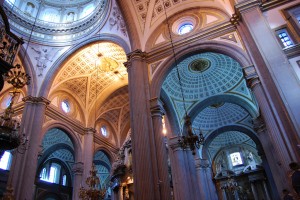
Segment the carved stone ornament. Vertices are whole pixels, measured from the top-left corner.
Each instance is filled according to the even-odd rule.
[[[116,29],[121,31],[125,37],[126,35],[127,37],[127,32],[125,23],[121,14],[118,8],[117,7],[113,7],[112,15],[109,20],[110,28],[111,31],[113,27],[116,27]]]
[[[231,24],[235,26],[238,25],[240,18],[238,14],[232,14],[232,17],[230,19]]]
[[[265,123],[261,115],[260,116],[253,120],[253,124],[255,132],[260,133],[264,132],[266,129]]]

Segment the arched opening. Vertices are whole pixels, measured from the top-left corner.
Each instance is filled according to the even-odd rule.
[[[42,199],[47,198],[54,195],[63,199],[66,197],[71,198],[72,196],[72,183],[73,177],[72,168],[75,161],[74,152],[74,147],[72,142],[69,136],[63,130],[56,128],[52,128],[46,132],[42,141],[41,148],[38,157],[38,167],[36,177],[36,190],[35,199]]]
[[[269,198],[270,188],[265,170],[269,170],[268,165],[263,165],[261,155],[263,154],[260,143],[255,135],[253,120],[258,116],[259,110],[254,96],[248,88],[243,74],[241,65],[235,60],[227,55],[213,52],[206,52],[183,56],[177,66],[170,70],[162,84],[161,97],[166,104],[166,117],[171,120],[167,121],[167,127],[178,127],[177,133],[172,130],[173,136],[180,136],[185,134],[184,119],[186,114],[191,116],[194,133],[202,132],[206,140],[199,150],[199,159],[206,164],[203,171],[203,166],[199,165],[198,176],[199,189],[204,191],[208,189],[211,191],[217,191],[219,195],[211,194],[201,194],[203,198],[213,199],[218,198],[222,199],[251,198],[255,195],[261,198]],[[259,182],[261,180],[261,184],[253,185],[252,180]],[[171,167],[179,163],[173,162],[171,157]],[[230,184],[235,184],[233,188],[228,189]],[[246,134],[242,130],[249,130]]]

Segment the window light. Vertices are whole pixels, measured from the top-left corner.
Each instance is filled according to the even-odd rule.
[[[230,154],[231,162],[232,162],[232,166],[242,165],[243,163],[241,156],[239,152],[235,152],[235,153]]]
[[[181,25],[178,30],[178,34],[182,35],[192,31],[194,27],[193,25],[189,23],[184,23],[186,24]]]
[[[5,151],[5,152],[2,157],[0,161],[0,169],[7,170],[9,170],[12,157],[11,153],[9,151]]]
[[[281,41],[284,46],[285,47],[289,47],[293,45],[293,43],[288,34],[286,29],[282,29],[282,30],[277,31],[278,37],[279,37]]]

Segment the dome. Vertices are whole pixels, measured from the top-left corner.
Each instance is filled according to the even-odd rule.
[[[57,43],[72,41],[82,38],[96,29],[100,25],[101,25],[106,15],[108,8],[108,0],[69,0],[71,1],[63,0],[45,0],[41,3],[37,0],[29,0],[25,1],[19,0],[5,0],[4,7],[6,12],[9,17],[12,28],[23,36],[28,37],[32,33],[32,38],[33,40]]]

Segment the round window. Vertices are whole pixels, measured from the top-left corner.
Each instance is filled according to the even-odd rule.
[[[100,130],[102,135],[105,137],[108,137],[108,131],[106,126],[104,125],[102,126],[101,126]]]
[[[189,23],[184,23],[186,24],[182,24],[178,29],[178,34],[182,35],[192,31],[194,27],[193,24]]]
[[[69,100],[66,100],[62,101],[61,105],[62,109],[65,113],[69,113],[70,111],[70,105],[68,101]]]

